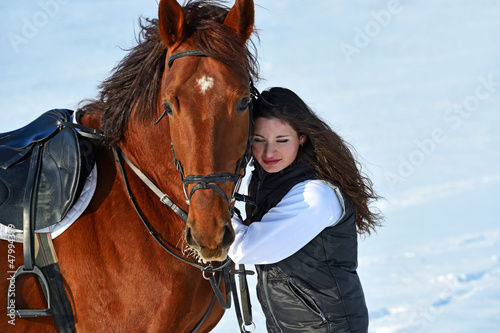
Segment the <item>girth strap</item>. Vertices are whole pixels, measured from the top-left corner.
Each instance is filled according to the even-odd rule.
[[[64,288],[64,280],[61,274],[58,262],[47,266],[41,267],[41,270],[45,276],[50,287],[50,291],[52,303],[52,315],[60,333],[72,333],[76,332],[74,315],[73,315],[71,303]]]

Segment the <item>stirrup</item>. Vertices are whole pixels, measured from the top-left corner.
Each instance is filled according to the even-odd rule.
[[[22,264],[16,271],[14,275],[10,280],[8,298],[8,316],[11,309],[12,311],[11,304],[14,305],[13,309],[16,317],[22,318],[35,317],[51,316],[52,314],[50,294],[49,286],[47,280],[42,272],[38,267],[39,266],[34,265],[32,270],[26,270]],[[37,277],[47,301],[47,309],[19,309],[15,308],[15,294],[14,292],[10,293],[12,283],[15,291],[15,287],[16,279],[20,276],[26,274],[33,274]]]

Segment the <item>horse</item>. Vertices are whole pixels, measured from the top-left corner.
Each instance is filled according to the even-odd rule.
[[[183,6],[172,0],[160,0],[157,19],[141,20],[141,31],[137,46],[133,47],[101,85],[99,96],[94,100],[85,100],[76,113],[79,124],[96,129],[103,133],[103,141],[94,151],[97,174],[97,186],[89,205],[75,223],[53,241],[65,287],[73,313],[76,330],[80,332],[210,332],[225,312],[217,301],[208,313],[214,293],[206,275],[216,274],[210,270],[200,271],[200,267],[215,267],[225,259],[235,235],[230,222],[236,192],[248,157],[251,120],[251,80],[257,78],[257,62],[251,36],[254,32],[254,4],[252,0],[236,0],[231,8],[205,1],[189,1]],[[33,276],[16,282],[16,306],[20,308],[43,308],[45,304],[43,293]],[[53,317],[16,318],[14,326],[6,315],[0,322],[0,332],[21,331],[57,332]],[[5,305],[9,282],[4,279],[0,289],[0,296]],[[16,265],[22,264],[22,244],[15,243]],[[2,259],[8,257],[8,242],[0,241]],[[6,259],[0,261],[2,273],[10,270]],[[160,200],[155,192],[160,189],[165,192]],[[164,204],[167,199],[177,209],[171,209]],[[184,220],[178,213],[185,212]]]

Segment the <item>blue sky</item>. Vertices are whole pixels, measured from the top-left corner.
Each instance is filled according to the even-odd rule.
[[[500,3],[492,0],[422,1],[273,0],[257,2],[256,23],[260,36],[258,47],[262,79],[257,87],[284,86],[295,91],[341,135],[356,148],[365,171],[372,179],[378,192],[386,199],[377,204],[386,216],[385,228],[360,243],[360,273],[372,317],[371,332],[421,332],[444,332],[490,331],[500,327],[499,255],[500,227],[498,219],[500,172],[500,20]],[[76,108],[80,100],[96,97],[98,84],[135,43],[138,16],[156,17],[156,0],[90,0],[28,0],[20,2],[1,2],[0,9],[4,15],[0,23],[0,133],[20,127],[46,110],[57,107]],[[233,332],[226,317],[216,332]],[[261,319],[257,332],[265,332]],[[462,313],[470,314],[466,321]]]

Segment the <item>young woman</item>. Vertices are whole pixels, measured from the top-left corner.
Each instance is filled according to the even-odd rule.
[[[255,264],[258,274],[257,294],[266,318],[267,329],[269,333],[308,332],[368,332],[368,315],[361,284],[357,272],[357,233],[369,233],[380,225],[381,217],[369,209],[368,204],[378,198],[373,190],[371,181],[362,175],[348,145],[320,119],[310,109],[296,94],[286,88],[272,88],[264,93],[255,106],[252,150],[255,167],[249,185],[249,195],[256,204],[246,206],[247,219],[243,222],[237,217],[232,220],[236,237],[229,254],[234,263]]]

